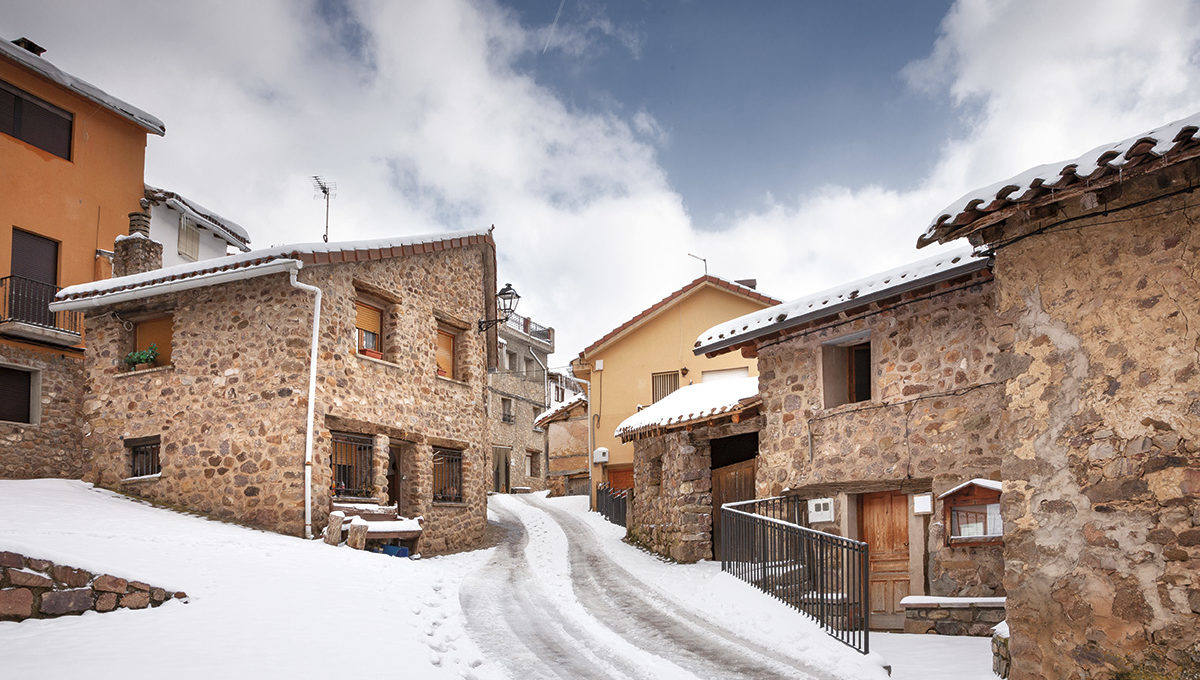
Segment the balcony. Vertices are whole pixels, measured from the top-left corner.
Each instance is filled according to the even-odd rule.
[[[56,286],[17,276],[0,277],[0,333],[65,346],[78,345],[82,338],[82,314],[77,311],[50,311],[48,307],[60,289]]]
[[[554,329],[542,326],[534,322],[528,317],[524,317],[514,312],[510,314],[505,324],[507,328],[520,332],[553,348],[554,340]]]

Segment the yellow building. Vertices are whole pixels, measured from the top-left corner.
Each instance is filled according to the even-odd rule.
[[[593,486],[606,481],[615,488],[632,488],[633,447],[614,437],[614,430],[625,418],[682,386],[702,381],[734,376],[757,375],[756,361],[731,352],[711,358],[694,356],[693,347],[700,333],[718,323],[780,303],[754,290],[754,281],[732,282],[706,274],[677,290],[608,333],[582,351],[571,365],[576,377],[591,382],[591,421],[594,449],[607,449],[607,462],[602,452],[593,457],[592,476]]]

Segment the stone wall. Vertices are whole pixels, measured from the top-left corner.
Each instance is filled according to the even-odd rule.
[[[568,477],[580,473],[586,476],[589,456],[588,443],[587,409],[585,404],[580,404],[571,408],[566,414],[546,425],[549,466],[549,487],[553,496],[561,496],[567,493]]]
[[[108,612],[119,608],[138,609],[158,606],[169,600],[187,598],[184,592],[173,592],[138,581],[133,581],[106,574],[97,574],[44,560],[28,557],[12,552],[0,552],[0,620],[19,621],[31,618],[51,618],[65,615],[80,614],[87,611]]]
[[[998,604],[972,602],[970,598],[964,598],[960,601],[926,602],[915,604],[905,604],[904,632],[918,634],[962,635],[976,636],[991,636],[995,626],[1005,619],[1005,606],[1002,602]]]
[[[689,563],[712,558],[712,540],[713,508],[710,439],[758,431],[763,423],[759,416],[739,423],[672,431],[634,441],[634,497],[628,529],[631,537],[647,549],[680,562]]]
[[[22,342],[5,340],[0,342],[0,365],[38,371],[40,375],[40,416],[36,424],[0,422],[0,479],[23,479],[49,477],[78,479],[82,477],[85,468],[82,441],[81,413],[84,381],[83,351],[70,349],[52,349]]]
[[[543,429],[533,427],[534,418],[545,410],[547,403],[545,377],[541,368],[529,353],[530,347],[535,344],[527,335],[501,324],[499,334],[504,343],[500,350],[501,363],[495,370],[488,373],[488,422],[492,447],[507,447],[509,454],[509,487],[527,487],[535,491],[547,488],[547,432]],[[506,398],[513,402],[513,422],[503,422],[502,400]],[[506,351],[515,352],[524,363],[524,368],[507,366]],[[527,457],[532,453],[536,460],[535,475],[527,475]],[[544,344],[537,343],[536,350],[544,363],[547,359]],[[493,478],[489,471],[489,482]]]
[[[907,493],[929,491],[936,496],[973,477],[1000,479],[1001,460],[1007,447],[1001,431],[1005,367],[999,363],[1004,330],[993,308],[994,286],[986,270],[968,280],[941,284],[937,289],[907,293],[903,302],[820,325],[757,351],[764,419],[756,481],[759,498],[779,494],[785,489],[805,497],[839,496],[836,522],[816,528],[856,534],[856,527],[845,518],[856,493],[902,488]],[[942,502],[936,501],[924,531],[928,594],[944,596],[1003,596],[1001,548],[995,546],[967,547],[946,546]],[[822,380],[822,354],[825,344],[860,336],[870,337],[873,372],[872,400],[825,408]]]
[[[1001,248],[996,257],[998,308],[1015,333],[1011,362],[1023,370],[1008,384],[1006,405],[1011,452],[1003,460],[1006,579],[1011,633],[1012,678],[1110,678],[1121,671],[1160,672],[1172,678],[1183,669],[1200,672],[1200,325],[1198,318],[1200,235],[1191,191],[1126,210],[1098,211],[1148,200],[1191,186],[1200,164],[1190,163],[1061,203],[1053,219],[1076,219]],[[1049,227],[1049,219],[1015,219],[988,239],[999,242]]]

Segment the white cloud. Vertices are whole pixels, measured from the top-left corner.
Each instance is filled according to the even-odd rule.
[[[319,173],[337,180],[332,239],[497,225],[501,281],[512,281],[523,294],[522,311],[559,328],[559,365],[593,339],[699,273],[688,251],[706,254],[715,274],[758,277],[765,292],[790,298],[917,257],[913,243],[935,211],[969,189],[1200,109],[1195,60],[1199,22],[1192,6],[1163,0],[1151,11],[1124,3],[959,3],[949,12],[928,57],[904,69],[904,78],[935,96],[950,96],[971,121],[966,136],[945,140],[933,170],[910,191],[871,185],[870,167],[861,172],[867,186],[800,187],[791,195],[737,215],[730,230],[698,233],[655,155],[655,145],[664,143],[663,127],[649,111],[590,113],[572,108],[517,68],[516,62],[546,46],[546,27],[522,27],[511,13],[487,2],[354,2],[338,20],[320,19],[312,6],[283,1],[172,4],[135,0],[122,3],[0,2],[0,35],[27,35],[48,47],[50,60],[165,119],[169,134],[149,141],[146,180],[184,193],[249,227],[257,245],[320,238],[324,213],[306,178]],[[584,60],[603,37],[638,55],[642,38],[591,10],[573,23],[560,21],[550,47]]]

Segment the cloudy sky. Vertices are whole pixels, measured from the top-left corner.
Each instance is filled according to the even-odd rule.
[[[937,211],[967,190],[1200,111],[1200,12],[1195,5],[1171,0],[1054,2],[850,3],[552,0],[373,2],[270,0],[222,2],[0,0],[0,37],[28,36],[45,47],[51,62],[163,118],[168,135],[148,141],[146,180],[183,193],[248,227],[257,246],[320,239],[324,214],[307,177],[318,173],[334,179],[333,241],[496,225],[501,282],[511,281],[523,295],[520,311],[558,328],[559,366],[593,339],[702,272],[688,252],[706,256],[712,273],[730,278],[757,277],[764,292],[787,299],[918,258],[914,240]]]

